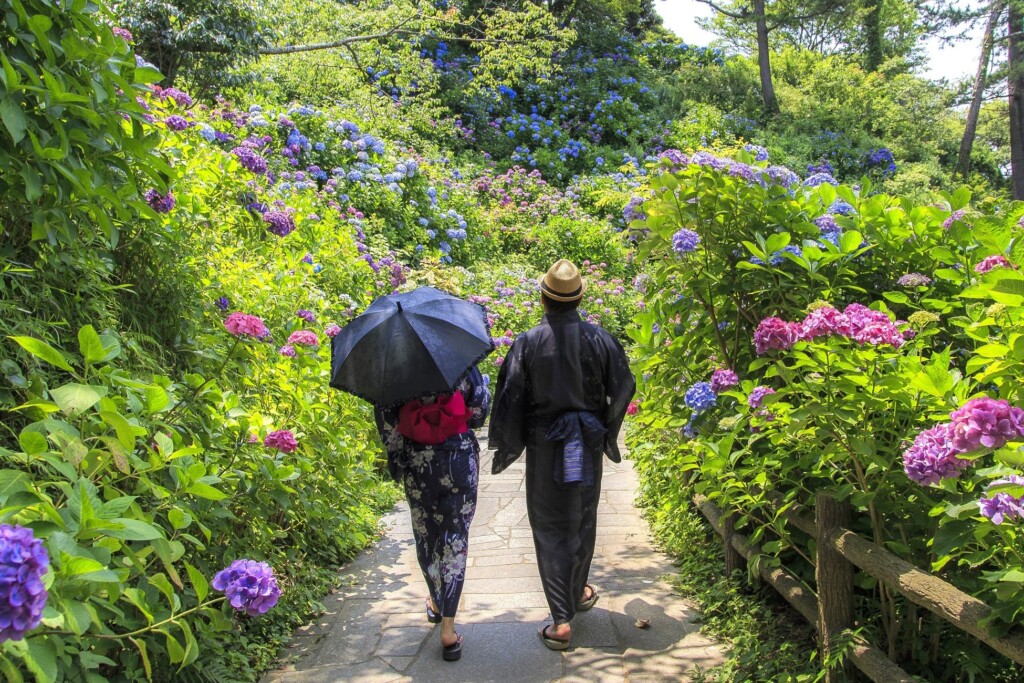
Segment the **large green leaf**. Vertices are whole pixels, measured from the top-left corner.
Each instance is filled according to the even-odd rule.
[[[52,398],[61,408],[64,413],[70,416],[77,415],[94,406],[101,398],[107,394],[107,388],[102,386],[86,385],[75,383],[71,383],[54,389],[50,393]]]
[[[102,530],[106,535],[125,540],[146,541],[163,538],[163,534],[161,530],[151,524],[138,520],[127,518],[117,518],[102,525]]]
[[[20,336],[9,337],[24,349],[36,357],[52,365],[69,372],[73,372],[73,368],[68,363],[59,351],[42,341],[32,337]]]
[[[99,336],[91,325],[86,325],[79,329],[78,336],[80,352],[87,362],[94,364],[103,360],[106,355],[106,351]]]

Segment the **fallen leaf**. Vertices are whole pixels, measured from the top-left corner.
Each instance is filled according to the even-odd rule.
[[[650,627],[651,619],[636,619],[635,624],[636,627],[642,629],[646,629]]]

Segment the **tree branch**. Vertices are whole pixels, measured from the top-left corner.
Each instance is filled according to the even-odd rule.
[[[718,12],[729,17],[740,20],[745,20],[749,18],[749,14],[746,12],[741,12],[739,13],[727,10],[721,7],[711,0],[697,0],[700,2],[707,5]]]

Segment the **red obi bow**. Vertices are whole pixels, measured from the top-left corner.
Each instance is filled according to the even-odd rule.
[[[467,409],[461,391],[456,391],[451,394],[440,395],[434,402],[425,404],[418,400],[409,401],[400,409],[397,430],[402,436],[420,444],[433,445],[442,443],[450,436],[468,431],[467,422],[471,416]]]

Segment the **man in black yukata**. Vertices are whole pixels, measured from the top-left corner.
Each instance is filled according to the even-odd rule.
[[[598,601],[597,591],[587,582],[595,546],[597,514],[604,454],[615,463],[621,460],[616,440],[636,384],[622,346],[608,331],[582,320],[577,310],[587,285],[574,264],[562,258],[539,280],[545,316],[540,324],[515,339],[499,371],[488,436],[490,449],[496,450],[491,473],[500,473],[526,451],[526,501],[542,583],[553,620],[539,631],[541,639],[550,649],[563,650],[569,647],[571,632],[570,622],[578,611],[587,611]]]

